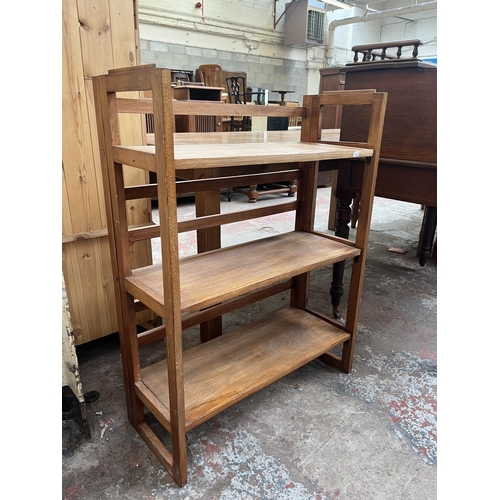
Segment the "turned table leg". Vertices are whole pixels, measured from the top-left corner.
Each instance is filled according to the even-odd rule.
[[[418,252],[419,262],[421,266],[425,266],[427,259],[431,256],[433,243],[437,224],[437,207],[426,206],[420,234]]]
[[[295,196],[295,195],[297,191],[297,181],[296,179],[292,181],[291,182],[289,185],[289,189],[288,196],[291,197]]]
[[[198,217],[220,213],[220,190],[213,190],[211,191],[197,192],[195,195],[195,201],[196,217]],[[198,253],[201,253],[220,248],[221,246],[221,230],[219,226],[197,230],[197,245]],[[200,324],[200,338],[201,342],[205,342],[221,335],[222,333],[222,317],[217,317]],[[199,178],[217,176],[219,172],[218,169],[208,169],[199,173]]]
[[[361,194],[357,193],[355,197],[352,205],[351,216],[350,223],[351,221],[351,228],[355,229],[358,220],[360,207],[360,200]]]
[[[345,261],[344,261],[333,264],[333,273],[330,291],[333,312],[333,316],[337,319],[339,319],[339,309],[341,298],[343,295],[343,279],[345,267]],[[335,235],[347,239],[349,235],[349,225],[351,214],[351,210],[350,206],[352,201],[352,195],[347,198],[338,198],[336,214],[336,224]]]
[[[255,203],[259,195],[259,193],[257,190],[258,185],[251,185],[250,184],[249,189],[246,193],[250,203]]]

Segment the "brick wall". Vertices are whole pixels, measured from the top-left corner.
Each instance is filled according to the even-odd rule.
[[[286,100],[297,101],[301,102],[302,96],[308,92],[308,70],[306,66],[306,61],[300,61],[288,59],[235,52],[155,41],[141,39],[141,63],[146,64],[153,63],[160,67],[195,71],[202,64],[219,64],[226,71],[239,71],[246,72],[248,85],[254,87],[260,87],[269,89],[269,100],[280,100],[280,95],[271,91],[276,90],[293,90],[294,94],[287,96]]]

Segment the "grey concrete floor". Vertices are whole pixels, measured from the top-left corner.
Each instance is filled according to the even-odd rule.
[[[100,391],[100,399],[85,406],[92,436],[75,444],[72,456],[62,457],[62,496],[65,500],[232,499],[303,499],[386,500],[407,499],[430,500],[437,496],[437,263],[431,259],[424,268],[419,265],[416,250],[423,213],[418,205],[376,198],[374,207],[353,372],[346,374],[316,360],[188,432],[188,485],[179,488],[128,422],[125,407],[120,352],[117,334],[78,347],[78,355],[84,391]],[[294,222],[284,217],[275,222],[266,219],[258,225],[227,226],[222,233],[223,246],[241,238],[244,230],[254,237],[288,230]],[[224,317],[223,327],[227,331],[285,305],[287,297],[285,293]],[[312,272],[310,305],[331,315],[329,290],[331,278],[331,267]],[[316,229],[327,231],[330,189],[321,187],[318,192]],[[143,355],[146,362],[162,357],[164,350],[164,341],[147,346]],[[247,202],[244,195],[234,194],[230,204],[222,194],[222,210],[237,210]],[[194,235],[187,233],[181,237],[180,248],[184,255],[194,251]],[[284,195],[270,195],[257,200],[260,204],[290,201]],[[185,347],[198,343],[198,329],[185,331]],[[193,212],[193,204],[185,199],[180,203],[179,214],[183,217]],[[405,249],[404,255],[388,250],[392,247]],[[154,243],[154,258],[158,260],[158,246]]]

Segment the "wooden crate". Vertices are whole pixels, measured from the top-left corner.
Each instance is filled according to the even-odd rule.
[[[103,0],[99,2],[84,0],[63,0],[62,9],[62,202],[63,270],[77,345],[118,331],[113,291],[113,275],[110,259],[100,160],[99,155],[91,77],[117,67],[140,65],[140,55],[137,23],[136,0]],[[144,127],[137,117],[121,117],[121,131],[123,140],[137,143],[138,136],[145,135]],[[151,222],[151,209],[146,201],[128,203],[129,220],[134,224],[142,224]],[[150,244],[136,247],[134,258],[137,266],[149,265],[153,261]],[[129,168],[125,174],[126,185],[149,183],[147,173]],[[138,324],[153,319],[149,311],[138,314]]]

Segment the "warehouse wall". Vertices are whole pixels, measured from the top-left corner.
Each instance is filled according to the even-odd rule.
[[[246,71],[249,86],[267,88],[271,91],[281,89],[292,90],[296,92],[286,99],[301,102],[303,94],[319,92],[319,69],[327,66],[344,64],[352,59],[351,46],[358,44],[409,38],[419,38],[434,41],[432,56],[437,55],[436,34],[436,10],[407,16],[403,19],[390,18],[338,27],[334,34],[333,58],[327,56],[327,46],[303,48],[283,46],[284,16],[280,19],[288,0],[203,0],[202,7],[196,8],[196,1],[182,2],[175,0],[139,0],[138,7],[141,60],[142,64],[153,63],[160,67],[195,71],[200,64],[219,63],[225,71]],[[328,12],[328,24],[336,17],[359,15],[363,10],[354,8],[346,11]],[[270,92],[270,100],[278,100],[280,95]],[[430,52],[428,48],[422,48],[422,53]]]
[[[220,64],[225,71],[243,71],[247,73],[247,82],[249,86],[266,88],[270,90],[269,100],[279,100],[279,94],[272,94],[272,90],[292,90],[296,93],[286,99],[301,101],[303,95],[311,89],[316,93],[319,85],[319,70],[324,64],[324,48],[291,48],[283,45],[283,33],[284,17],[279,21],[274,30],[274,19],[278,20],[285,7],[285,1],[276,3],[276,18],[273,14],[274,0],[255,1],[251,0],[204,0],[202,10],[195,7],[196,2],[186,2],[151,0],[139,1],[139,31],[141,42],[141,60],[143,64],[154,63],[158,66],[174,69],[195,70],[202,64]]]

